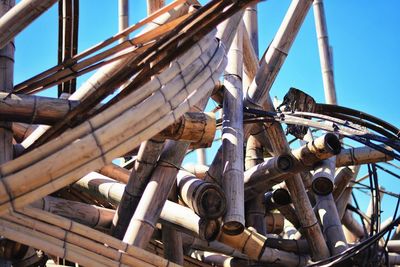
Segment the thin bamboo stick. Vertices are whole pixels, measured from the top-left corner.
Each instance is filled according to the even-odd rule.
[[[232,45],[228,53],[228,64],[224,76],[224,86],[225,86],[223,107],[222,138],[222,149],[224,168],[222,176],[222,187],[225,193],[227,200],[227,210],[223,220],[223,230],[227,233],[234,235],[243,231],[245,223],[244,205],[243,162],[243,105],[242,84],[241,80],[242,72],[242,62],[243,58],[242,49],[242,33],[240,26],[233,40]]]
[[[224,192],[222,191],[220,187],[212,183],[206,182],[195,177],[190,173],[180,170],[177,175],[177,183],[179,191],[179,194],[184,203],[190,207],[198,215],[203,218],[216,219],[222,217],[226,210],[226,200]]]
[[[7,44],[13,40],[15,36],[19,33],[38,17],[48,9],[55,3],[58,1],[54,0],[24,0],[19,3],[14,7],[5,15],[1,17],[0,22],[0,32],[2,33],[0,39],[0,48],[4,48]]]

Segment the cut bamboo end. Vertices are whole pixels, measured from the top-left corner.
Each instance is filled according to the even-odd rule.
[[[266,211],[270,211],[289,204],[293,202],[289,193],[286,189],[280,188],[279,188],[272,191],[267,192],[264,196],[264,200]]]
[[[218,185],[198,179],[191,174],[184,171],[180,171],[177,177],[178,181],[179,193],[183,201],[191,208],[201,217],[211,219],[215,219],[223,216],[226,210],[226,198],[224,193]]]
[[[265,216],[265,220],[267,227],[267,232],[270,233],[275,234],[279,234],[283,231],[284,227],[284,221],[285,219],[283,215],[279,213],[275,213],[267,212]]]
[[[316,194],[321,195],[327,195],[331,193],[332,193],[334,186],[333,182],[328,178],[323,176],[315,177],[312,183],[312,189]]]
[[[335,158],[333,157],[334,158],[327,159],[321,162],[321,163],[316,169],[314,173],[311,187],[312,187],[313,192],[317,194],[318,195],[327,195],[331,193],[332,193],[334,186],[334,180],[335,162]]]

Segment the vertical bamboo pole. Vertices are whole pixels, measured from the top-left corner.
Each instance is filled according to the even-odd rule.
[[[264,218],[265,210],[263,203],[264,198],[263,194],[259,194],[257,197],[245,202],[246,226],[255,228],[259,234],[266,235],[266,226]],[[258,43],[258,34],[257,11],[257,5],[253,5],[246,8],[244,14],[243,19],[246,31],[248,35],[256,56],[258,57],[259,52]],[[247,170],[263,162],[264,155],[263,154],[263,148],[260,142],[252,135],[250,135],[247,141],[246,150],[246,156],[245,169]],[[251,77],[243,70],[243,87],[245,92],[254,77]],[[243,49],[245,49],[244,44],[243,45]],[[258,66],[258,59],[256,63]]]
[[[14,55],[15,47],[14,40],[12,40],[0,49],[0,91],[11,92],[13,88],[14,68]],[[0,121],[0,164],[4,163],[13,159],[13,150],[12,139],[13,141],[12,123],[10,122]],[[1,264],[8,267],[7,260],[11,260],[18,251],[13,248],[17,248],[19,246],[15,246],[15,242],[7,239],[2,241],[1,250],[3,251],[3,255],[8,255],[11,257],[6,259],[0,259]],[[0,17],[4,16],[15,4],[15,0],[9,0],[5,1],[0,1]]]
[[[165,0],[147,0],[147,14],[149,15],[151,14],[165,5]]]
[[[129,26],[129,0],[119,0],[118,3],[118,12],[119,32],[123,31],[125,29]],[[129,35],[126,36],[121,38],[119,42],[121,43],[129,39]]]
[[[325,102],[328,104],[337,104],[337,100],[334,79],[332,59],[330,52],[330,48],[328,38],[326,21],[323,0],[314,0],[313,4],[313,8],[318,41],[318,45],[319,51],[321,68],[324,88],[325,94]]]
[[[223,229],[226,233],[234,235],[241,233],[244,229],[245,220],[244,215],[244,203],[243,148],[243,104],[242,81],[241,82],[243,57],[242,50],[242,38],[243,32],[241,27],[239,27],[235,36],[228,54],[228,64],[225,70],[224,79],[224,87],[225,85],[223,104],[222,141],[222,150],[224,170],[222,176],[222,186],[227,198],[227,211],[223,219]]]
[[[206,150],[204,148],[200,148],[196,150],[197,159],[199,164],[204,165],[206,165]]]

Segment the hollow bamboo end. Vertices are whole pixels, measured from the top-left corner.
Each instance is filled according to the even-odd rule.
[[[324,137],[324,145],[328,151],[329,151],[334,155],[336,155],[340,153],[341,151],[341,145],[340,141],[336,135],[331,133],[327,133]]]
[[[224,193],[216,186],[208,182],[208,186],[203,187],[198,194],[196,207],[197,206],[199,216],[204,217],[210,219],[215,219],[221,217],[225,214],[226,210],[226,199]]]
[[[294,165],[294,161],[292,157],[293,156],[287,155],[279,155],[277,159],[277,166],[282,172],[286,172],[290,171],[293,167]]]
[[[224,223],[222,227],[222,230],[225,234],[230,235],[237,235],[241,234],[244,230],[245,229],[244,225],[240,222],[236,221],[230,221],[225,223]]]
[[[333,181],[326,177],[320,176],[322,177],[317,177],[313,180],[312,185],[312,189],[316,194],[321,195],[327,195],[333,192],[334,185]]]
[[[209,220],[202,218],[199,222],[199,228],[200,238],[205,240],[208,241],[212,241],[216,239],[219,234],[221,226],[218,220]]]

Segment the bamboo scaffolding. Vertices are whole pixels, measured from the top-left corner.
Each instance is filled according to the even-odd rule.
[[[19,3],[3,16],[1,17],[0,22],[0,32],[2,33],[0,39],[0,48],[4,48],[7,44],[13,40],[18,33],[19,33],[38,17],[58,1],[54,0],[24,0]]]
[[[127,0],[119,0],[118,3],[118,24],[119,32],[122,32],[128,28],[129,24],[129,1]],[[129,39],[129,35],[122,37],[119,41],[120,43],[125,41]]]
[[[179,195],[183,202],[191,208],[198,215],[203,218],[215,219],[219,218],[225,214],[226,210],[226,200],[224,192],[218,186],[213,183],[206,182],[195,177],[190,173],[180,170],[177,175],[177,184],[179,191]]]
[[[161,222],[179,230],[206,240],[210,240],[215,239],[217,234],[219,231],[219,223],[214,220],[209,220],[203,219],[198,216],[190,209],[167,200],[162,208],[160,215]],[[80,191],[84,191],[96,197],[104,199],[116,205],[121,201],[125,188],[125,184],[118,183],[111,179],[102,175],[94,173],[91,173],[77,181],[73,186]]]
[[[106,244],[109,251],[107,253],[105,248],[96,251],[103,256],[103,253],[112,257],[115,257],[121,261],[130,261],[132,257],[140,260],[133,264],[140,264],[154,266],[171,266],[168,264],[176,265],[139,248],[130,246],[108,235],[92,229],[88,227],[72,221],[44,211],[32,208],[25,208],[17,215],[24,220],[26,224],[33,225],[40,230],[39,227],[45,231],[48,231],[56,227],[56,233],[53,229],[52,233],[57,235],[57,231],[64,241],[70,240],[77,243],[76,246],[85,246],[85,249],[99,249],[99,245],[86,245],[88,244],[85,239],[92,242],[96,242],[102,245]],[[69,238],[71,235],[79,237],[79,239]]]
[[[353,234],[360,239],[364,237],[365,235],[363,227],[356,221],[349,210],[347,210],[344,215],[342,219],[342,222],[345,227]]]
[[[174,95],[176,90],[168,90],[169,86],[163,87],[168,94],[163,96],[161,92],[154,94],[146,101],[147,106],[152,101],[162,101],[157,105],[153,105],[153,110],[144,105],[139,105],[132,109],[128,109],[121,117],[121,112],[129,101],[141,101],[141,97],[134,97],[122,100],[119,106],[108,109],[106,114],[101,113],[101,117],[97,116],[42,147],[47,149],[36,150],[7,164],[2,166],[1,170],[4,177],[1,212],[5,212],[5,209],[27,204],[71,182],[78,177],[84,175],[88,170],[100,168],[116,157],[129,151],[138,145],[140,141],[151,136],[171,123],[190,108],[190,103],[197,103],[207,92],[207,88],[214,88],[214,82],[220,73],[218,67],[223,59],[223,48],[216,50],[221,52],[215,54],[209,65],[214,67],[210,71],[216,71],[214,75],[207,79],[207,74],[199,75],[184,89],[189,93],[194,92],[188,99],[180,100],[188,94],[181,95],[181,99],[176,97],[170,106],[164,105],[165,101],[169,101],[169,94]],[[77,148],[82,155],[86,153],[86,165],[76,161],[70,162],[68,153],[73,153]],[[36,162],[44,156],[54,153],[53,157],[42,160],[37,164],[15,173],[15,171]],[[132,116],[135,112],[139,112],[142,119],[153,112],[150,119],[143,120],[139,123],[134,122],[136,116]],[[57,154],[69,159],[52,164],[46,164],[46,159],[53,161],[57,158]],[[154,124],[154,120],[159,119],[153,114],[157,107],[161,107],[160,111],[164,119],[160,120]],[[84,133],[89,135],[74,144],[69,143],[79,137]],[[36,179],[32,169],[40,170],[41,179]],[[119,129],[111,134],[101,129],[111,128]],[[33,180],[29,188],[19,185],[22,180],[25,185]],[[142,95],[147,90],[143,89],[132,93]],[[8,192],[12,193],[13,198],[10,197],[5,189],[4,184],[8,185]],[[47,169],[48,176],[42,176],[43,169]],[[172,74],[166,70],[161,75]],[[200,41],[193,49],[199,49]],[[150,81],[149,84],[156,84],[158,81]],[[170,109],[177,108],[176,112],[170,112]],[[109,123],[104,125],[107,119],[112,119]],[[141,135],[134,135],[144,129]],[[9,170],[13,170],[14,174],[10,175]],[[146,111],[141,112],[140,107]],[[12,198],[13,205],[9,203]],[[21,173],[29,173],[27,176]],[[33,187],[38,189],[32,191]],[[113,118],[117,114],[117,119]],[[49,183],[49,179],[54,181]],[[158,86],[153,89],[157,90]],[[54,175],[49,176],[52,172]],[[60,167],[67,166],[67,168]]]
[[[353,165],[359,165],[371,163],[391,161],[393,158],[388,155],[369,147],[356,147],[358,148],[343,149],[340,154],[337,155],[336,160],[336,165],[337,167]]]

